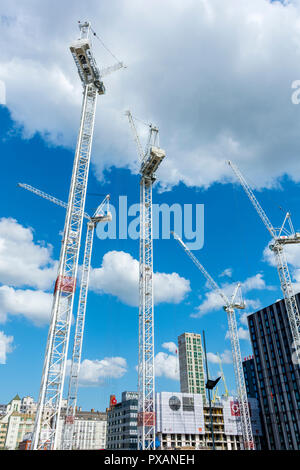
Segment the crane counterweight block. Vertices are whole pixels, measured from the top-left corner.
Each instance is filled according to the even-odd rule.
[[[54,291],[55,294],[57,290],[58,290],[62,292],[71,293],[75,292],[76,288],[76,279],[70,276],[63,276],[59,275],[56,280]]]
[[[140,412],[138,413],[137,422],[137,426],[155,426],[156,417],[155,416],[155,412]]]

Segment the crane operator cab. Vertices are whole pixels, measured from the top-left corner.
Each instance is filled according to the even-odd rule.
[[[82,38],[84,39],[79,39],[70,46],[70,49],[77,67],[79,75],[84,86],[93,83],[97,89],[99,94],[101,95],[105,93],[105,88],[100,76],[100,73],[94,58],[92,54],[90,42],[87,38]]]

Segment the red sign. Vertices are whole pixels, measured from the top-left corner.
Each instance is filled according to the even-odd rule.
[[[240,410],[239,403],[236,401],[232,401],[230,402],[231,416],[240,416]]]
[[[116,405],[117,403],[117,401],[115,395],[111,395],[110,398],[110,408]]]
[[[232,401],[230,402],[231,416],[240,416],[240,407],[238,401]],[[249,413],[251,417],[251,407],[249,401],[248,403]]]

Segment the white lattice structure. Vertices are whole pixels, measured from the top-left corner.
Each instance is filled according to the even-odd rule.
[[[158,128],[150,125],[146,150],[143,151],[135,126],[131,113],[128,110],[126,113],[133,131],[141,161],[140,174],[141,174],[140,185],[140,219],[139,274],[139,349],[138,372],[138,427],[137,446],[138,450],[151,450],[155,449],[155,384],[154,361],[154,314],[153,291],[153,251],[152,228],[152,186],[155,180],[155,173],[158,167],[165,156],[165,152],[159,148],[158,133]]]
[[[99,222],[107,222],[112,220],[111,214],[109,210],[109,203],[110,197],[108,194],[98,207],[92,217],[85,213],[84,217],[88,219],[83,263],[81,274],[80,289],[75,331],[73,346],[72,358],[68,391],[68,396],[66,406],[66,413],[65,424],[63,428],[61,448],[68,450],[72,449],[74,426],[74,420],[76,408],[81,357],[84,332],[85,319],[87,304],[88,289],[94,234],[95,228]],[[68,205],[64,202],[42,191],[24,183],[18,183],[19,186],[41,197],[67,209]]]
[[[75,155],[66,217],[57,278],[55,285],[50,323],[37,410],[32,441],[32,449],[46,449],[53,450],[57,448],[57,435],[56,431],[59,419],[65,377],[67,356],[78,265],[78,260],[82,228],[93,133],[97,94],[104,94],[104,86],[100,79],[100,74],[92,54],[89,39],[89,23],[80,24],[81,38],[70,47],[81,78],[84,90],[80,126]],[[44,409],[50,409],[51,413],[45,414]]]

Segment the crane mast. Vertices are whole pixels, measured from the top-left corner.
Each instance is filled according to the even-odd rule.
[[[68,389],[67,404],[65,423],[63,431],[63,441],[62,446],[64,450],[71,450],[73,445],[74,426],[74,422],[76,410],[79,377],[82,349],[85,321],[90,271],[94,232],[96,227],[99,222],[105,222],[113,220],[108,207],[109,198],[108,194],[99,206],[94,214],[87,223],[87,229],[84,254],[81,277],[80,289],[75,331],[73,346],[72,359],[70,371],[70,376]],[[105,204],[107,204],[106,214],[103,214],[103,209]]]
[[[155,173],[161,162],[165,156],[165,152],[159,147],[158,134],[158,128],[154,126],[150,125],[146,150],[143,151],[137,131],[130,111],[125,112],[128,117],[130,125],[133,131],[141,162],[140,172],[141,176],[140,183],[140,233],[139,256],[139,345],[138,368],[138,393],[137,450],[151,450],[155,449],[155,384],[154,361],[154,316],[153,293],[153,250],[152,227],[152,187],[155,180]]]
[[[289,271],[286,257],[283,245],[300,243],[300,233],[295,232],[291,221],[291,217],[289,212],[287,212],[282,225],[279,229],[275,229],[260,205],[251,188],[238,168],[233,162],[229,161],[228,162],[251,202],[272,237],[272,241],[269,246],[272,252],[274,253],[281,287],[284,297],[285,304],[294,344],[298,363],[300,366],[300,315]],[[289,224],[289,229],[286,229],[285,227],[287,220]]]
[[[90,23],[79,24],[81,36],[70,48],[76,64],[84,87],[80,126],[73,167],[65,225],[59,263],[58,274],[55,285],[50,323],[35,422],[33,431],[32,450],[43,449],[55,450],[57,446],[57,430],[60,414],[66,367],[72,312],[76,282],[81,235],[89,167],[94,124],[97,94],[104,94],[104,87],[96,64],[92,54],[89,39]]]
[[[63,449],[71,450],[72,446],[74,429],[74,421],[77,399],[79,375],[82,349],[87,301],[89,278],[93,244],[94,230],[99,222],[107,222],[112,220],[111,214],[109,210],[109,204],[110,196],[107,195],[90,218],[89,214],[84,213],[84,217],[88,219],[84,255],[81,277],[79,299],[76,321],[75,333],[74,337],[72,358],[68,391],[66,416],[63,431]],[[18,186],[27,190],[62,207],[67,209],[68,205],[63,201],[25,183],[18,183]],[[106,205],[106,211],[103,210]]]
[[[254,450],[255,448],[252,430],[250,413],[244,375],[242,363],[242,359],[238,335],[238,331],[235,313],[235,309],[242,309],[246,307],[243,301],[236,301],[237,296],[240,291],[240,284],[239,282],[231,298],[229,300],[227,297],[203,266],[196,257],[195,257],[176,233],[172,232],[174,237],[179,243],[190,258],[201,272],[208,282],[212,289],[218,293],[224,302],[224,310],[226,310],[229,329],[234,368],[235,378],[240,412],[242,433],[245,450]]]

